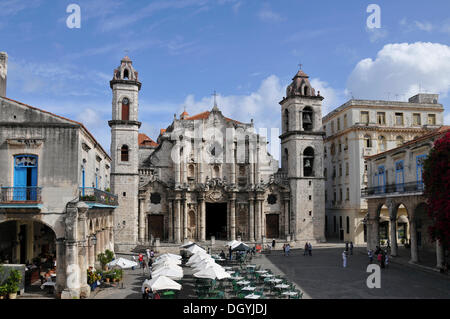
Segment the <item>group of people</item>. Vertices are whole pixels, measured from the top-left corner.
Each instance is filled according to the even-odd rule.
[[[289,243],[287,243],[283,245],[283,251],[285,256],[289,256],[290,254],[290,252],[291,248]]]
[[[342,252],[343,264],[343,268],[346,268],[347,266],[347,260],[349,255],[353,255],[353,251],[354,245],[353,247],[353,242],[348,243],[347,241],[345,244],[345,249],[343,253]]]
[[[386,251],[382,250],[379,246],[376,246],[376,249],[374,253],[372,249],[369,249],[368,254],[369,260],[369,264],[372,264],[373,262],[374,257],[376,257],[379,264],[381,268],[387,268],[389,264],[389,254],[387,250]]]
[[[304,256],[308,256],[306,255],[312,256],[312,244],[307,242],[306,241],[304,248]]]

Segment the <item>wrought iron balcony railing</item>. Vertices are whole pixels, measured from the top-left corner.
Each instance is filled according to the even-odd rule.
[[[40,203],[41,201],[41,187],[0,187],[0,203]]]
[[[105,191],[100,190],[96,188],[88,187],[82,188],[84,187],[80,187],[79,190],[79,200],[85,202],[102,204],[112,206],[118,206],[118,196],[112,194]]]
[[[401,194],[412,193],[423,192],[424,188],[424,185],[422,181],[418,181],[416,182],[393,184],[365,188],[361,190],[361,197],[379,196],[385,194]]]

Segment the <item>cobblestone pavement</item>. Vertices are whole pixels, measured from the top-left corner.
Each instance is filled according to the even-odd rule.
[[[342,268],[342,256],[343,248],[323,248],[313,250],[313,256],[303,256],[303,250],[292,250],[289,257],[284,256],[281,251],[275,251],[263,257],[264,263],[270,267],[274,267],[286,274],[289,279],[298,285],[300,289],[305,293],[305,297],[316,298],[364,298],[368,299],[377,298],[450,298],[450,277],[437,273],[429,272],[395,263],[391,263],[387,269],[381,269],[381,289],[369,289],[366,284],[367,277],[371,274],[366,272],[368,261],[365,248],[356,248],[353,255],[349,256],[347,268]]]
[[[336,246],[313,249],[313,256],[303,256],[303,250],[297,249],[292,250],[289,257],[284,256],[281,251],[273,251],[269,254],[253,259],[252,263],[261,264],[264,269],[270,268],[275,274],[285,274],[289,280],[296,284],[297,288],[304,292],[304,299],[313,298],[335,299],[346,298],[363,298],[367,299],[388,298],[450,298],[450,277],[433,272],[429,272],[395,263],[391,263],[388,269],[382,269],[380,289],[369,289],[366,285],[367,278],[370,274],[366,272],[368,261],[365,248],[355,248],[354,255],[349,256],[347,269],[342,267],[342,248]],[[146,277],[140,268],[135,270],[125,270],[123,288],[118,287],[100,288],[90,298],[99,299],[142,299],[141,286]],[[185,276],[182,283],[183,287],[179,297],[185,299],[195,298],[192,291],[193,286],[190,268],[184,268]]]

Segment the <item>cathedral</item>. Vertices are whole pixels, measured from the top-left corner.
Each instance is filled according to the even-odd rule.
[[[156,142],[139,131],[141,124],[138,119],[139,95],[142,85],[129,57],[124,57],[115,72],[110,84],[112,92],[111,149],[111,191],[118,196],[119,205],[114,214],[116,251],[124,251],[132,249],[139,245],[151,245],[155,242],[179,244],[187,240],[202,242],[209,240],[240,240],[252,243],[275,239],[292,243],[306,241],[316,243],[325,241],[325,183],[323,173],[323,137],[321,108],[323,97],[311,87],[308,75],[300,69],[286,90],[286,95],[279,104],[282,122],[281,147],[281,165],[267,152],[267,139],[256,133],[253,121],[245,123],[226,117],[215,101],[211,109],[192,116],[185,111],[179,117],[175,114],[172,123],[166,128],[161,130]]]

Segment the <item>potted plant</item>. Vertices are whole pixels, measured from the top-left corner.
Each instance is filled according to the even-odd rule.
[[[19,288],[20,282],[22,278],[21,274],[18,270],[12,269],[8,278],[6,282],[7,291],[9,299],[16,299]]]
[[[386,243],[385,242],[384,240],[381,240],[380,243],[382,246]]]
[[[405,245],[405,241],[406,243],[405,238],[402,238],[401,240],[401,244],[404,245]]]
[[[0,285],[0,299],[5,299],[5,297],[7,294],[8,293],[7,286],[6,284],[2,284],[4,285]]]

